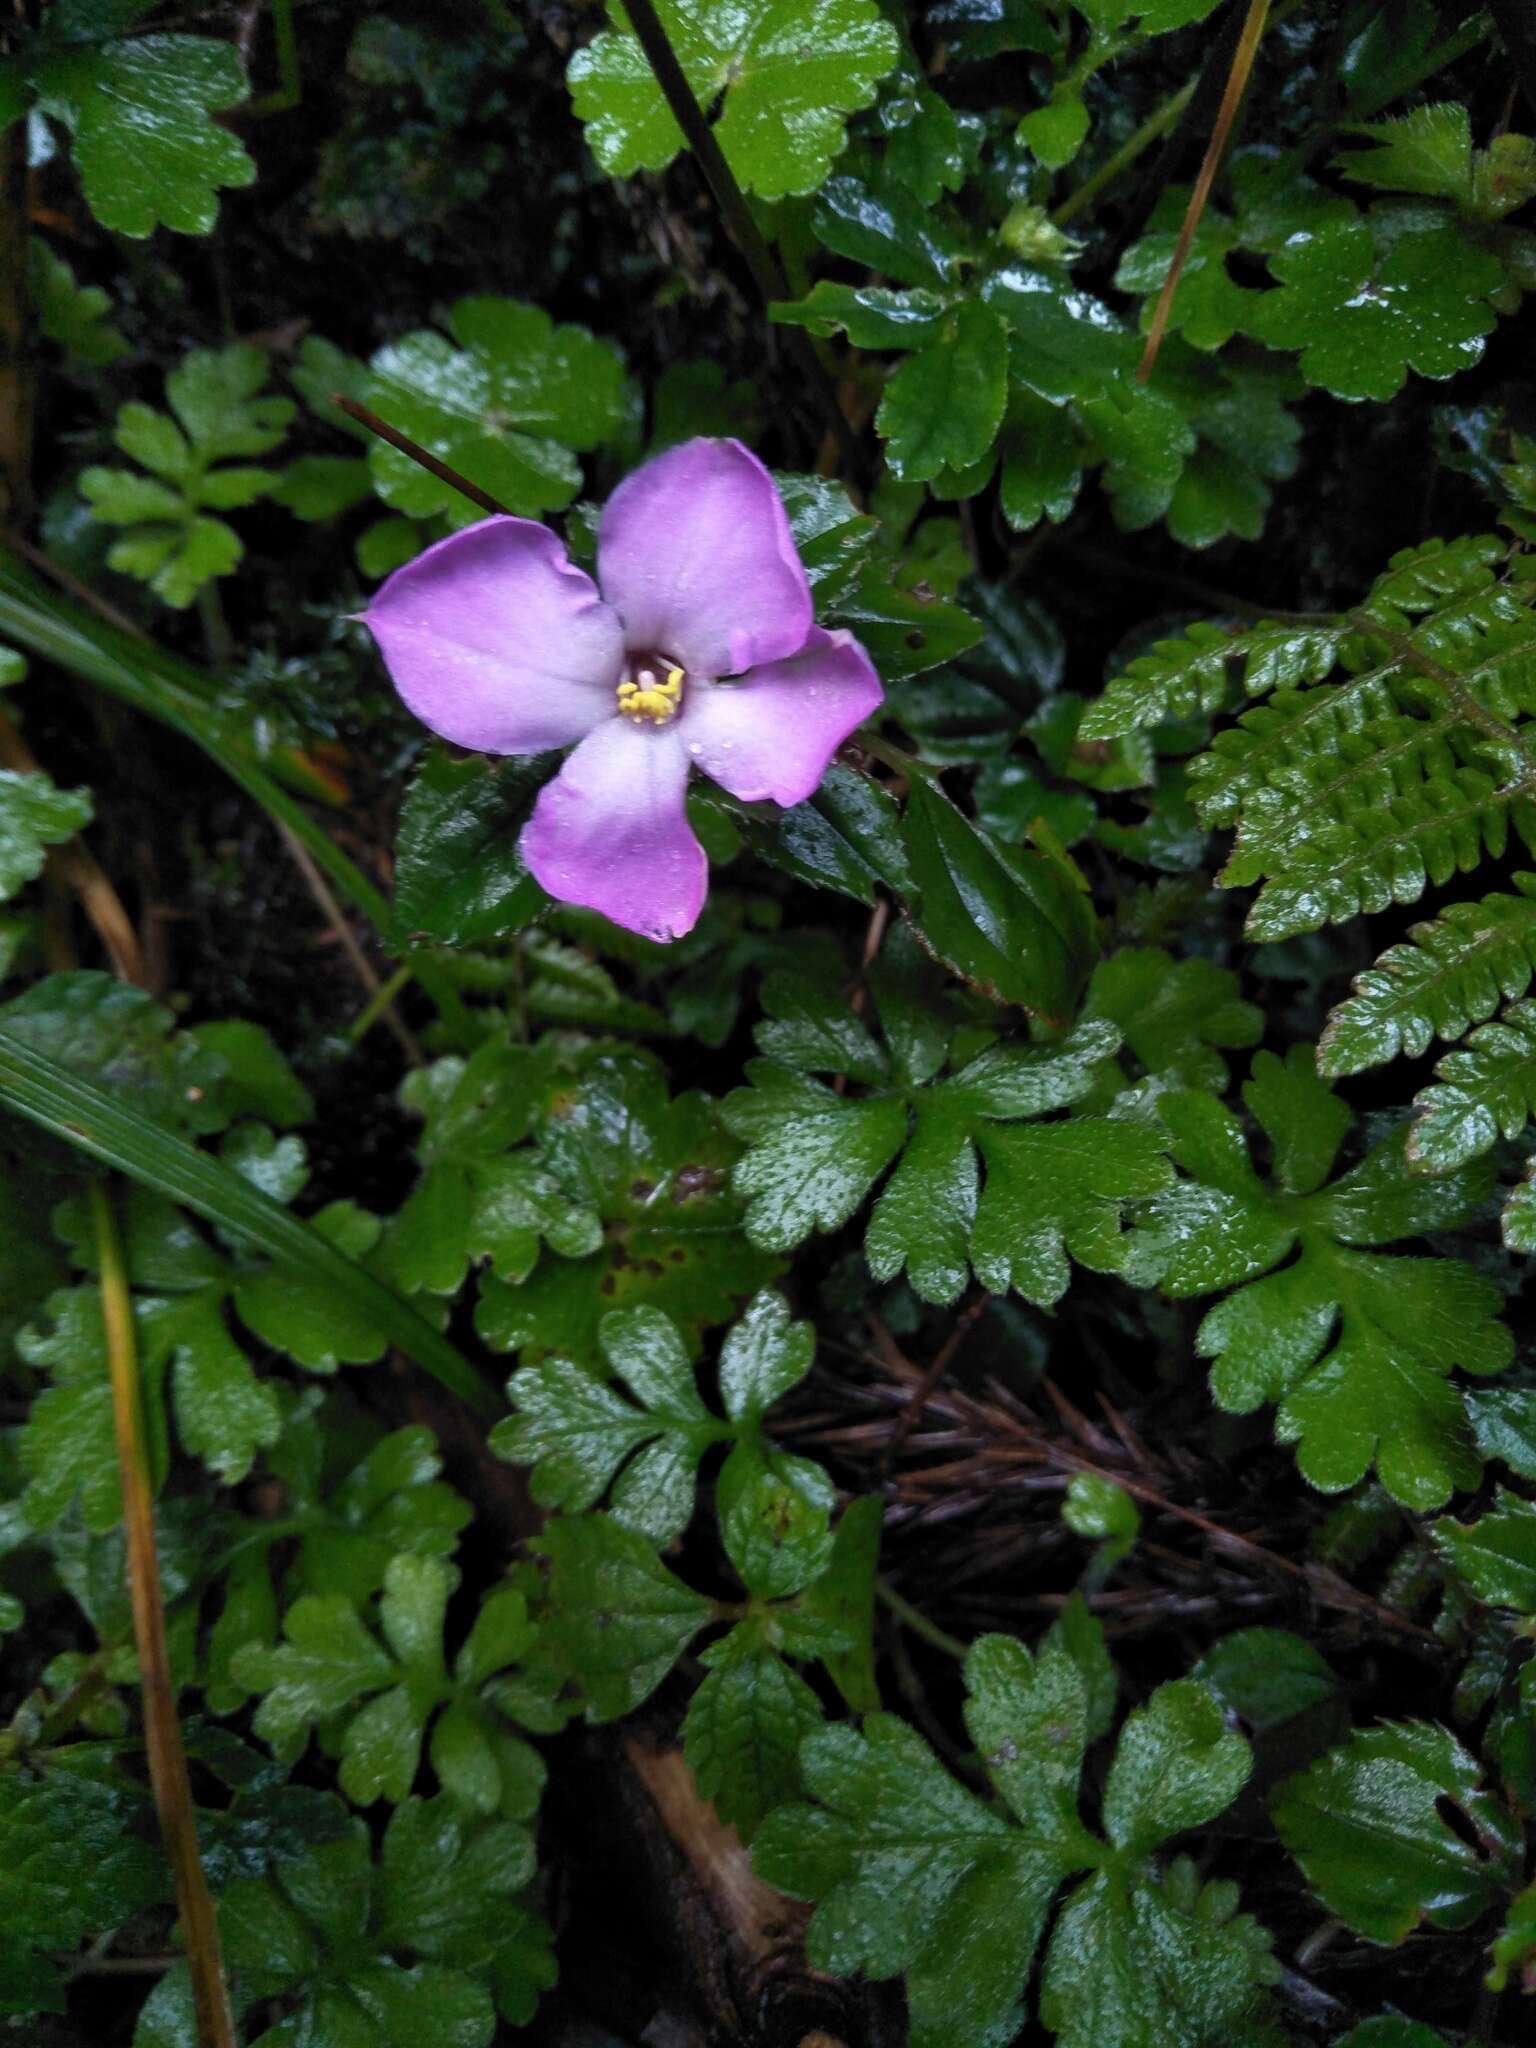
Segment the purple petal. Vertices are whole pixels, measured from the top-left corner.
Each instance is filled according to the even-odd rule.
[[[707,889],[707,860],[687,821],[684,802],[690,762],[676,724],[663,728],[637,725],[617,715],[595,728],[572,753],[554,780],[543,787],[521,840],[521,851],[536,880],[554,898],[596,910],[630,931],[661,942],[684,935],[696,923]]]
[[[739,441],[698,439],[674,447],[625,478],[609,500],[599,530],[598,575],[605,597],[623,618],[627,647],[669,655],[697,678],[730,675],[793,654],[803,646],[813,617],[810,592],[777,491],[762,464]]]
[[[838,746],[882,702],[882,687],[864,648],[845,631],[827,632],[813,626],[802,654],[755,669],[739,683],[689,686],[679,724],[690,757],[711,778],[742,801],[769,799],[787,807],[804,801],[816,790]]]
[[[557,536],[538,522],[499,515],[452,534],[394,573],[377,593],[363,619],[375,636],[400,696],[429,728],[458,745],[497,754],[531,753],[570,744],[612,714],[623,655],[621,624],[585,574],[570,563]]]

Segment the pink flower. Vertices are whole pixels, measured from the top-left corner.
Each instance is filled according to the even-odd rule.
[[[600,527],[597,589],[541,523],[495,516],[443,539],[388,579],[365,616],[404,702],[433,731],[461,746],[498,754],[528,754],[578,743],[540,795],[520,841],[529,870],[553,898],[594,909],[626,928],[659,942],[681,937],[695,925],[707,890],[707,860],[685,817],[686,786],[694,765],[737,798],[796,805],[814,793],[838,745],[881,703],[882,688],[865,651],[849,634],[815,627],[810,592],[778,493],[762,463],[737,441],[698,439],[671,449],[627,477],[608,502]]]

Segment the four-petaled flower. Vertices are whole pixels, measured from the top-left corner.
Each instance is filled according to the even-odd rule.
[[[692,929],[707,891],[707,861],[685,815],[689,768],[696,766],[738,799],[796,805],[813,794],[840,742],[880,704],[882,688],[866,653],[850,635],[815,626],[810,592],[775,485],[759,461],[739,441],[698,439],[673,448],[631,474],[610,497],[599,529],[597,589],[542,524],[508,516],[493,517],[439,541],[385,582],[365,616],[404,702],[432,730],[458,745],[497,754],[529,754],[579,743],[541,793],[520,841],[529,870],[553,898],[591,908],[644,937],[667,942]]]

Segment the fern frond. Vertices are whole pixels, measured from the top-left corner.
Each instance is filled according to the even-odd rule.
[[[1354,993],[1330,1014],[1318,1047],[1318,1070],[1329,1079],[1351,1075],[1403,1055],[1423,1054],[1433,1038],[1456,1038],[1492,1015],[1501,1002],[1521,998],[1536,972],[1536,874],[1523,873],[1512,878],[1519,895],[1491,894],[1478,903],[1451,904],[1439,917],[1412,926],[1407,940],[1391,947],[1354,980]]]
[[[1202,623],[1191,625],[1182,636],[1159,641],[1114,679],[1083,719],[1079,735],[1085,741],[1114,738],[1162,723],[1220,711],[1237,685],[1252,698],[1282,687],[1296,687],[1325,678],[1335,664],[1348,630],[1346,623],[1328,620],[1311,627],[1264,622],[1245,629]]]
[[[1375,581],[1360,610],[1386,623],[1400,621],[1403,614],[1430,611],[1453,599],[1493,587],[1495,566],[1508,552],[1509,542],[1494,533],[1445,540],[1436,538],[1394,554],[1382,574]]]
[[[1353,811],[1342,818],[1292,814],[1284,820],[1291,849],[1283,871],[1268,881],[1250,911],[1245,930],[1257,942],[1283,939],[1358,915],[1416,901],[1427,887],[1476,868],[1485,854],[1496,857],[1505,850],[1510,822],[1516,823],[1527,846],[1536,852],[1536,804],[1524,796],[1516,806],[1492,778],[1466,766],[1382,804]],[[1262,792],[1269,806],[1284,808],[1285,792]],[[1227,870],[1221,880],[1237,879]]]
[[[1536,1108],[1536,1001],[1524,1001],[1511,1006],[1499,1020],[1475,1029],[1464,1048],[1450,1052],[1436,1065],[1439,1080],[1414,1098],[1417,1117],[1407,1140],[1407,1156],[1412,1165],[1431,1173],[1446,1172],[1490,1149],[1500,1136],[1515,1138]]]

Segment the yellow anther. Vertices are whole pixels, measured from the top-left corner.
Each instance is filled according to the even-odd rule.
[[[669,722],[676,714],[680,706],[684,673],[682,667],[668,668],[664,678],[658,681],[654,672],[648,668],[640,668],[634,678],[627,677],[617,685],[618,710],[635,722],[648,722],[659,725]]]

